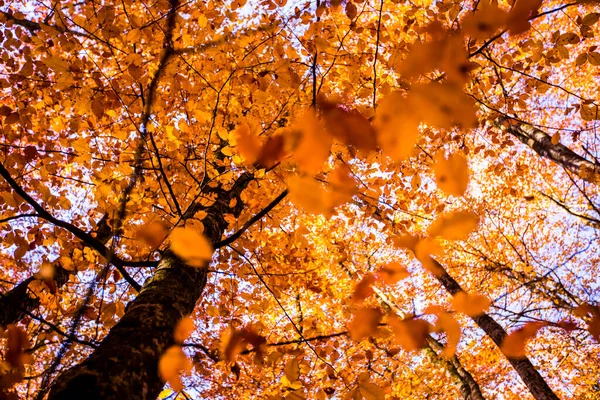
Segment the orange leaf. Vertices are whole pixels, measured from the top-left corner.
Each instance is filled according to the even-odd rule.
[[[183,385],[180,376],[182,372],[190,372],[192,365],[180,346],[175,345],[168,348],[162,355],[159,361],[158,372],[160,377],[163,382],[168,382],[175,392],[183,390]]]
[[[484,296],[477,294],[470,295],[464,292],[459,292],[452,298],[451,302],[453,307],[455,311],[461,312],[469,316],[473,317],[478,316],[486,312],[489,307],[491,303],[489,299]]]
[[[170,241],[170,248],[173,253],[187,263],[188,265],[196,267],[201,267],[205,266],[207,262],[211,260],[214,251],[212,245],[208,239],[194,230],[189,228],[175,228],[171,233],[169,237]]]
[[[376,278],[371,274],[367,274],[356,286],[354,292],[351,298],[352,302],[358,303],[363,301],[374,293],[372,286]]]
[[[375,131],[367,119],[355,109],[346,110],[343,106],[320,99],[318,103],[327,129],[332,135],[343,143],[349,146],[353,146],[366,151],[372,151],[377,149],[377,140]]]
[[[391,262],[385,266],[380,269],[377,273],[377,277],[387,284],[392,285],[403,279],[404,279],[410,275],[406,268],[401,265],[397,262]]]
[[[537,332],[543,327],[547,326],[547,323],[541,322],[530,322],[508,335],[504,340],[502,344],[501,349],[507,357],[518,358],[522,358],[526,357],[525,347],[528,340],[536,336]]]
[[[458,211],[449,213],[438,218],[429,228],[429,233],[432,237],[439,236],[448,240],[466,240],[470,234],[477,226],[479,222],[479,217],[474,213],[467,211]]]
[[[155,249],[159,247],[167,236],[168,234],[168,228],[167,224],[161,221],[155,221],[147,224],[143,226],[139,229],[137,233],[137,237],[153,249]]]
[[[284,154],[284,137],[281,135],[277,135],[267,139],[267,140],[260,150],[255,163],[259,168],[267,168],[267,169],[272,167],[283,158]]]
[[[240,154],[249,164],[253,164],[258,158],[261,152],[261,146],[260,139],[256,136],[251,133],[250,128],[247,124],[243,124],[238,126],[234,133],[237,143],[237,147]]]
[[[177,324],[174,331],[174,338],[175,342],[180,344],[184,342],[190,335],[195,329],[195,325],[193,319],[189,316],[188,316],[181,319]]]
[[[303,114],[295,123],[290,131],[291,137],[289,141],[289,148],[301,169],[312,175],[317,173],[322,169],[325,162],[330,154],[330,149],[333,143],[333,138],[325,130],[325,129],[311,108]]]
[[[383,314],[381,310],[377,308],[359,308],[354,314],[353,320],[348,325],[349,336],[352,340],[359,341],[375,333],[380,322],[383,317]]]
[[[437,332],[445,331],[447,339],[447,344],[444,349],[444,355],[447,357],[451,357],[455,354],[457,346],[460,340],[461,335],[461,331],[460,326],[456,320],[451,314],[444,312],[439,313],[435,327]]]
[[[266,343],[266,339],[257,333],[250,327],[246,327],[238,330],[227,331],[222,337],[221,344],[221,357],[227,362],[233,362],[238,355],[245,350],[250,344],[256,351],[258,356],[260,356],[262,346]]]
[[[446,193],[455,196],[462,196],[465,192],[467,188],[469,180],[469,172],[467,159],[462,153],[454,153],[446,159],[443,154],[439,154],[435,157],[434,172],[437,186]]]
[[[411,319],[401,320],[396,317],[391,317],[389,323],[395,335],[396,342],[402,346],[405,350],[410,351],[416,350],[424,347],[426,342],[426,338],[432,330],[430,325],[427,321],[418,319]]]
[[[318,214],[322,214],[327,216],[331,214],[330,197],[329,193],[324,189],[323,185],[312,178],[304,176],[295,176],[288,179],[287,183],[290,199],[293,203],[302,208],[308,212]]]

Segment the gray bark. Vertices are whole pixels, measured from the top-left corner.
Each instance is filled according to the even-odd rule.
[[[506,357],[536,400],[558,400],[558,397],[552,390],[528,358],[518,358]],[[500,348],[507,334],[503,327],[488,315],[484,314],[472,318],[475,322],[493,341]],[[460,285],[448,274],[443,266],[438,262],[432,259],[436,266],[443,272],[435,276],[438,280],[450,294],[455,295],[463,290]]]
[[[592,183],[598,183],[600,171],[600,166],[576,153],[566,146],[560,143],[552,144],[551,136],[545,132],[533,126],[522,123],[513,124],[509,122],[508,126],[504,126],[506,131],[523,143],[532,149],[539,155],[552,161],[561,166],[570,172]],[[499,118],[499,125],[505,123],[507,118]]]

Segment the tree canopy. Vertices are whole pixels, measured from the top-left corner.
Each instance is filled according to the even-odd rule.
[[[0,93],[0,217],[2,266],[0,270],[0,399],[230,399],[597,399],[600,394],[600,245],[600,143],[599,128],[600,58],[600,9],[596,0],[184,0],[59,2],[18,0],[0,2]]]

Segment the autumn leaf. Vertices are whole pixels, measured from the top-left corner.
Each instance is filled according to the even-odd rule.
[[[261,143],[259,138],[251,133],[250,128],[248,124],[242,124],[238,126],[234,132],[238,150],[240,154],[249,164],[253,164],[259,158],[262,148]]]
[[[383,314],[381,310],[376,308],[365,307],[367,308],[360,308],[353,313],[353,319],[348,325],[349,336],[353,340],[360,341],[367,337],[372,335],[376,332],[377,328],[383,317]]]
[[[444,355],[447,357],[452,357],[456,352],[457,347],[460,340],[461,335],[461,331],[460,326],[454,317],[450,313],[442,312],[438,313],[436,322],[435,327],[436,332],[445,332],[446,334],[447,343],[444,349]]]
[[[158,367],[158,372],[162,381],[167,383],[177,392],[183,390],[183,385],[181,381],[181,373],[188,373],[191,371],[192,365],[180,346],[171,346],[161,356]]]
[[[439,244],[436,241],[429,238],[425,238],[427,239],[420,240],[415,247],[414,253],[416,258],[421,262],[423,267],[434,275],[438,276],[442,275],[444,271],[437,262],[431,256],[439,255],[443,254],[443,250]]]
[[[181,319],[177,324],[174,331],[174,339],[176,343],[181,344],[186,340],[195,329],[195,324],[193,320],[190,316],[188,316]]]
[[[509,334],[503,341],[501,348],[503,352],[507,357],[518,358],[522,358],[526,357],[525,347],[528,340],[536,336],[537,332],[548,324],[541,322],[530,322]]]
[[[588,330],[592,336],[596,341],[600,342],[600,307],[585,303],[576,307],[574,311],[574,315],[585,319],[588,325]]]
[[[353,195],[357,193],[356,183],[352,177],[350,169],[344,164],[340,164],[332,171],[328,175],[329,181],[330,197],[329,202],[332,208],[339,206],[348,202],[352,199]]]
[[[315,114],[313,108],[304,112],[295,122],[292,126],[289,132],[290,139],[285,142],[289,144],[288,150],[292,153],[300,168],[310,174],[316,174],[322,169],[325,162],[330,154],[330,149],[333,143],[333,138],[325,129],[322,123]]]
[[[405,267],[404,267],[397,262],[392,262],[379,269],[376,275],[378,279],[382,280],[385,284],[392,285],[403,279],[407,278],[410,274]]]
[[[480,315],[486,312],[492,302],[484,296],[477,294],[468,294],[464,292],[459,292],[452,297],[451,303],[455,311],[461,312],[471,317],[475,317]]]
[[[325,126],[332,136],[349,146],[353,146],[366,151],[373,151],[377,149],[377,142],[376,133],[368,120],[355,109],[346,109],[341,105],[333,103],[321,98],[318,103]]]
[[[389,324],[395,336],[396,342],[400,345],[407,351],[413,351],[421,348],[425,346],[426,340],[427,337],[432,330],[432,326],[427,321],[420,319],[404,319],[404,320],[394,317],[389,319]]]
[[[353,1],[349,0],[346,4],[345,11],[346,15],[350,20],[354,20],[356,18],[357,14],[357,8]]]
[[[291,358],[286,364],[284,368],[284,374],[281,380],[283,386],[291,390],[299,390],[302,386],[302,382],[298,380],[300,376],[300,369],[297,358]]]
[[[189,228],[175,228],[169,236],[170,244],[170,248],[173,253],[185,261],[188,265],[196,267],[203,267],[212,259],[213,251],[214,251],[212,245],[206,237]]]
[[[233,362],[240,353],[247,349],[248,346],[252,346],[256,353],[258,360],[262,353],[262,347],[266,342],[265,338],[257,333],[252,327],[243,327],[245,328],[229,330],[224,332],[221,338],[221,342],[220,353],[222,358],[227,362]]]
[[[454,153],[447,158],[442,154],[438,154],[435,159],[435,163],[433,167],[437,186],[446,193],[456,196],[463,196],[468,186],[469,178],[469,172],[467,159],[462,153]]]
[[[525,32],[530,29],[531,25],[529,19],[537,14],[540,7],[541,7],[543,0],[516,0],[513,8],[509,11],[507,24],[511,35],[517,35]]]
[[[359,376],[358,381],[358,387],[362,396],[365,400],[385,400],[385,393],[383,389],[377,385],[373,383],[369,382],[370,378],[368,373],[364,373]]]
[[[153,249],[157,248],[161,245],[168,234],[168,226],[164,222],[160,221],[154,221],[144,225],[138,230],[137,234],[138,238]]]
[[[466,240],[470,234],[477,226],[479,222],[479,217],[474,213],[466,211],[457,211],[438,217],[429,229],[429,233],[432,237],[439,236],[448,240]]]
[[[354,303],[360,303],[366,299],[374,293],[372,286],[375,281],[375,277],[371,274],[366,274],[363,278],[355,287],[354,291],[350,300]]]
[[[392,92],[379,102],[377,110],[376,119],[374,124],[378,132],[379,143],[383,151],[396,162],[400,162],[409,157],[420,134],[419,127],[420,122],[417,116],[413,114],[412,108],[404,95],[399,92]]]
[[[318,183],[315,179],[305,176],[295,176],[288,179],[287,183],[290,199],[293,203],[299,206],[308,212],[312,213],[321,214],[328,216],[331,212],[330,195],[325,189],[322,184]]]
[[[506,23],[508,16],[506,12],[498,7],[498,3],[490,0],[484,0],[476,4],[477,8],[474,13],[470,13],[461,21],[461,27],[464,34],[476,39],[486,39],[490,37],[495,33]]]

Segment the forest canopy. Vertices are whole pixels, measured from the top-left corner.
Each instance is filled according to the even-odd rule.
[[[600,138],[599,134],[600,52],[600,7],[597,0],[154,0],[90,1],[0,0],[0,236],[0,399],[401,399],[600,399]]]

